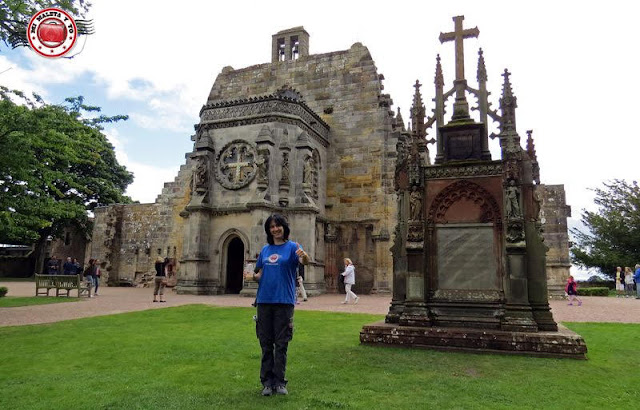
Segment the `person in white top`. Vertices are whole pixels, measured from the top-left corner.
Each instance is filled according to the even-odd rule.
[[[617,297],[621,297],[624,296],[625,288],[625,279],[624,274],[622,271],[622,267],[617,267],[616,270],[616,289]]]
[[[629,267],[625,267],[625,275],[624,280],[626,287],[626,293],[625,297],[633,297],[633,290],[634,280],[633,276],[634,276],[632,269]]]
[[[347,304],[350,296],[354,299],[354,304],[358,304],[359,298],[355,293],[351,291],[351,287],[355,284],[355,268],[350,258],[344,258],[345,269],[341,276],[344,276],[345,292],[346,294],[345,301],[341,302],[344,304]]]

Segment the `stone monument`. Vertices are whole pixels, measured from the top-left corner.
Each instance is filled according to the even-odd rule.
[[[480,49],[477,74],[478,88],[474,89],[467,84],[464,71],[463,39],[480,35],[478,29],[463,29],[463,16],[456,16],[454,32],[440,34],[440,42],[455,41],[455,80],[452,89],[445,92],[440,57],[436,59],[434,116],[426,119],[418,82],[412,109],[412,131],[402,133],[398,141],[398,152],[407,156],[396,163],[395,184],[398,200],[398,218],[393,247],[393,299],[385,322],[365,326],[360,334],[361,343],[525,354],[562,357],[585,358],[586,345],[580,336],[556,324],[549,309],[545,265],[545,247],[542,236],[539,166],[533,148],[523,149],[516,128],[517,100],[512,91],[509,72],[505,70],[499,113],[491,109],[488,101],[487,78],[483,55]],[[499,123],[499,133],[490,137],[499,139],[501,158],[493,161],[488,148],[488,118]],[[466,93],[474,95],[478,101],[479,122],[470,117]],[[451,121],[444,123],[445,101],[455,95]],[[435,164],[430,164],[425,154],[427,142],[436,144]],[[435,125],[436,140],[426,141],[426,130]]]

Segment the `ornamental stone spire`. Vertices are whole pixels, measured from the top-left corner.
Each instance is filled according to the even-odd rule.
[[[424,122],[425,118],[425,109],[420,91],[421,85],[417,79],[415,85],[414,83],[415,91],[413,101],[413,105],[411,109],[411,116],[412,128],[418,138],[423,138],[426,136],[425,126]]]

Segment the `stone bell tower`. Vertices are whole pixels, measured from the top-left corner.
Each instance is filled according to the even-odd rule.
[[[301,26],[281,31],[272,36],[272,58],[271,62],[287,61],[296,60],[301,57],[309,56],[309,33]]]

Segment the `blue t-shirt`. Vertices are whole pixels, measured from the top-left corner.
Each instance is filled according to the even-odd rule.
[[[293,305],[295,302],[295,289],[296,269],[300,260],[296,254],[298,246],[295,242],[288,241],[280,245],[265,245],[261,251],[256,263],[256,269],[262,269],[262,274],[259,283],[259,287],[257,292],[256,303],[289,304]]]

